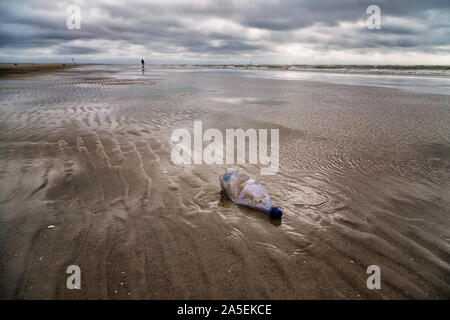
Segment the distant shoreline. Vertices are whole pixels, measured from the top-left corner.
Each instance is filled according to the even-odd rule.
[[[421,65],[402,66],[394,65],[309,65],[299,65],[295,64],[291,65],[271,65],[259,64],[255,65],[249,64],[200,64],[192,65],[182,64],[174,65],[159,65],[166,67],[177,67],[219,69],[230,70],[262,70],[285,71],[318,72],[337,73],[360,74],[367,74],[374,75],[378,74],[383,75],[387,75],[391,74],[396,75],[412,75],[419,76],[423,75],[428,76],[450,76],[450,66],[441,66],[437,65],[433,66]]]
[[[290,71],[326,73],[353,74],[382,75],[401,75],[424,76],[439,76],[450,77],[450,66],[440,65],[315,65],[293,64],[282,65],[276,64],[154,64],[148,63],[148,67],[185,68],[197,69],[200,68],[226,70],[257,70],[280,71]],[[63,71],[77,66],[94,65],[115,65],[111,63],[86,63],[80,64],[64,63],[0,63],[0,79],[13,78],[20,78],[26,76],[31,76],[54,72]],[[140,65],[131,63],[129,64],[117,64],[120,65]]]
[[[47,73],[57,72],[66,70],[80,65],[69,64],[55,63],[51,64],[31,63],[0,63],[0,79],[17,78],[39,75]]]

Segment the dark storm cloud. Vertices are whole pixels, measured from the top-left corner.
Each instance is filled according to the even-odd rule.
[[[194,56],[201,53],[203,58],[230,55],[255,54],[273,56],[277,54],[276,48],[298,44],[307,46],[326,55],[328,50],[357,50],[364,49],[379,50],[381,54],[387,50],[411,50],[418,53],[448,50],[450,36],[450,1],[428,1],[402,0],[388,1],[356,0],[326,0],[234,1],[230,0],[174,1],[109,1],[103,0],[83,2],[79,1],[49,1],[31,0],[27,1],[3,1],[0,5],[0,57],[17,50],[26,54],[27,50],[47,49],[56,56],[60,55],[125,56],[132,50],[139,48],[155,54]],[[367,19],[366,8],[372,4],[380,5],[382,17],[382,30],[370,31],[360,24]],[[67,7],[72,4],[77,4],[81,7],[82,30],[70,30],[66,29]]]
[[[380,7],[384,15],[401,17],[418,18],[426,18],[428,10],[449,10],[450,6],[450,1],[413,1],[409,0],[379,1],[363,1],[347,0],[333,1],[329,0],[325,1],[307,0],[303,1],[289,0],[283,0],[279,2],[268,3],[259,7],[255,7],[251,12],[243,12],[240,19],[241,23],[251,26],[264,28],[272,30],[290,30],[310,26],[316,23],[333,26],[343,21],[353,21],[367,17],[366,10],[369,5],[376,4]]]

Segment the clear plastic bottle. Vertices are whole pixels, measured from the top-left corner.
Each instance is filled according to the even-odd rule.
[[[219,176],[220,183],[222,188],[229,198],[236,204],[248,207],[268,213],[271,219],[280,219],[282,215],[281,210],[274,206],[271,201],[268,193],[265,188],[251,177],[236,169],[232,168],[228,168],[225,173]]]

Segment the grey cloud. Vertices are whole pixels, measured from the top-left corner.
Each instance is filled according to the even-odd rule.
[[[81,46],[65,45],[59,46],[56,50],[57,53],[63,55],[69,55],[73,54],[80,55],[98,53],[102,52],[101,50],[94,48],[85,47]]]
[[[54,2],[31,0],[22,2],[6,1],[0,3],[0,58],[9,50],[16,48],[19,52],[29,49],[51,48],[55,56],[62,55],[96,55],[109,54],[112,49],[124,48],[128,45],[141,46],[150,52],[175,55],[180,51],[194,55],[200,53],[210,57],[251,53],[274,55],[273,49],[279,45],[296,43],[309,46],[326,54],[328,50],[354,50],[369,49],[384,52],[388,49],[397,50],[414,50],[418,52],[442,52],[442,46],[450,45],[450,1],[384,0],[375,2],[381,7],[383,29],[371,32],[362,27],[344,28],[341,23],[352,23],[367,19],[366,8],[375,1],[370,0],[328,0],[322,1],[312,0],[248,1],[214,0],[198,2],[188,1],[178,3],[130,1],[112,4],[102,1],[88,1],[82,8],[82,30],[67,30],[65,23],[67,14],[65,10],[71,1]],[[240,27],[240,33],[225,24],[222,29],[212,25],[199,28],[198,24],[209,19],[222,19]],[[103,41],[115,44],[116,48],[109,47],[93,48],[92,42]],[[261,33],[255,37],[255,30]],[[127,53],[124,49],[123,56]]]

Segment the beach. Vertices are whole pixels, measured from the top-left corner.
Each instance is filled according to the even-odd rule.
[[[30,63],[0,63],[0,79],[22,78],[24,77],[40,75],[53,72],[58,72],[66,70],[76,66],[75,64],[69,63],[71,64],[63,63],[58,64]]]
[[[339,80],[320,81],[318,72],[313,80],[265,76],[250,70],[241,71],[176,68],[124,65],[84,65],[16,77],[5,75],[0,80],[0,299],[424,299],[450,299],[450,94],[445,94],[447,79],[421,77],[409,82],[357,85],[358,77],[346,83]],[[193,129],[194,121],[202,121],[204,130],[215,128],[223,132],[230,128],[279,129],[279,171],[273,175],[260,175],[261,164],[233,164],[262,183],[284,215],[281,221],[270,220],[264,213],[236,206],[221,193],[218,177],[230,164],[201,164],[175,165],[171,159],[171,134],[178,128]],[[68,290],[66,268],[75,264],[81,269],[81,290]],[[367,268],[376,264],[381,270],[381,290],[367,289]],[[421,91],[422,81],[440,81],[439,91]],[[401,90],[402,86],[412,86],[413,90]]]

